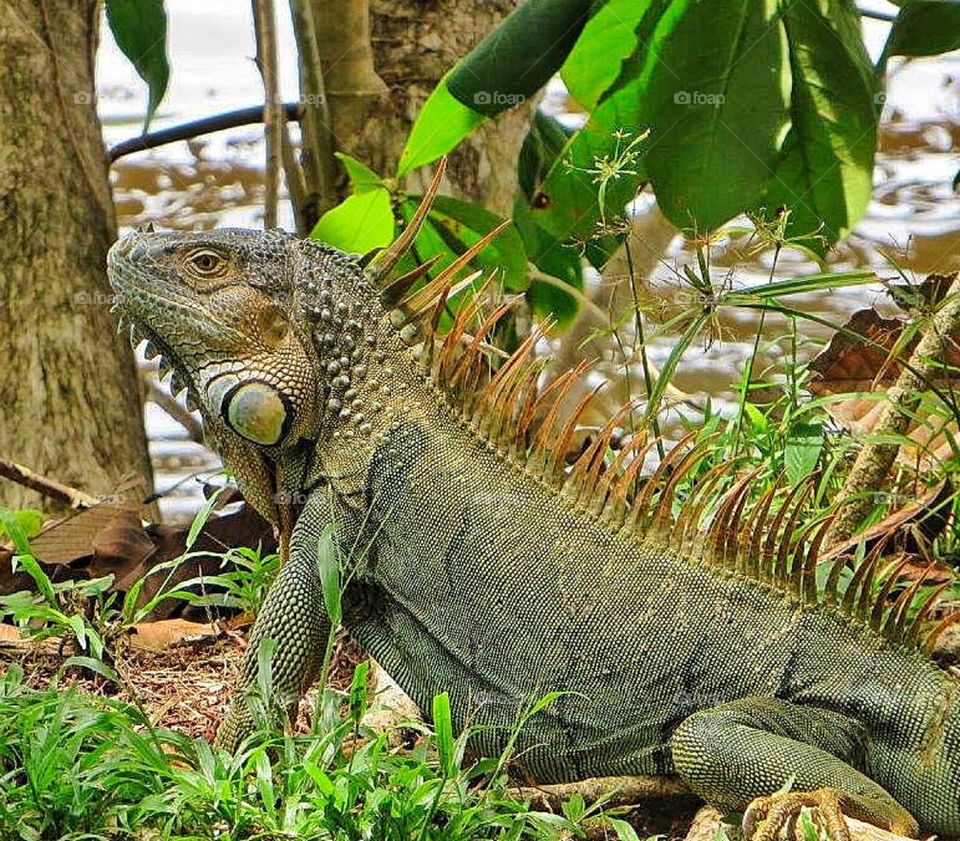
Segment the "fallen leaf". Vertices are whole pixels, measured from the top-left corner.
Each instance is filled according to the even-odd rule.
[[[887,406],[886,400],[857,396],[853,393],[884,394],[896,381],[920,338],[916,335],[900,349],[897,344],[909,322],[899,318],[885,318],[872,308],[855,312],[842,331],[834,335],[827,347],[812,360],[809,367],[816,376],[809,382],[809,390],[816,397],[852,395],[845,399],[827,402],[824,407],[830,416],[855,436],[868,435],[875,429]],[[932,397],[917,409],[917,420],[908,426],[906,434],[913,444],[901,446],[898,459],[920,471],[931,469],[954,455],[949,439],[960,435],[957,424],[936,413],[938,398]],[[943,364],[960,370],[960,336],[956,336]],[[947,390],[955,388],[956,378],[946,374],[930,385]]]
[[[220,636],[221,630],[214,624],[193,622],[188,620],[176,618],[141,623],[133,627],[129,637],[130,645],[133,649],[157,652],[163,651],[178,645],[186,645],[203,641],[211,641]]]

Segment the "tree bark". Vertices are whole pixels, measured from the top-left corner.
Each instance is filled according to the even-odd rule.
[[[121,477],[134,471],[150,483],[151,472],[142,418],[140,386],[127,335],[116,334],[116,317],[108,311],[113,300],[105,271],[106,252],[117,234],[100,127],[95,107],[94,60],[100,12],[97,0],[3,0],[0,4],[0,320],[4,350],[0,371],[0,455],[95,495],[108,495]],[[0,482],[0,503],[14,507],[39,504],[39,495],[12,483]]]
[[[382,176],[392,176],[407,135],[421,107],[445,72],[482,40],[516,6],[515,0],[437,0],[428,4],[417,0],[332,0],[313,0],[325,87],[337,148],[361,160]],[[485,122],[451,154],[446,171],[452,193],[503,215],[511,213],[517,187],[516,160],[528,127],[532,102]],[[425,187],[431,173],[425,171],[408,175],[406,188],[412,192]]]

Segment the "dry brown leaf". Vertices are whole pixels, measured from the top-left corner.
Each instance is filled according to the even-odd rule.
[[[855,312],[845,327],[845,331],[836,333],[826,348],[811,361],[810,368],[816,375],[808,386],[815,398],[858,392],[885,393],[896,381],[918,341],[916,337],[894,356],[896,344],[908,322],[901,319],[883,317],[872,308]],[[960,435],[956,422],[948,422],[922,407],[917,412],[922,421],[911,423],[906,433],[914,446],[902,446],[898,457],[901,462],[920,470],[929,470],[954,454],[948,437]],[[827,403],[825,409],[831,417],[856,436],[867,435],[874,430],[885,409],[885,401],[851,396],[847,399]],[[960,335],[943,362],[952,367],[960,368]],[[945,376],[931,385],[947,390],[954,388],[953,378]],[[863,338],[855,338],[848,333],[854,333]]]
[[[910,500],[864,531],[831,547],[820,556],[820,562],[825,562],[851,551],[863,543],[868,551],[880,540],[889,539],[891,552],[903,551],[919,555],[926,554],[927,547],[946,527],[951,510],[950,502],[954,493],[952,485],[946,480],[927,490],[918,498]],[[886,492],[879,492],[892,499],[905,498],[908,492],[902,491],[895,496]]]
[[[177,618],[140,623],[131,629],[129,645],[136,650],[160,652],[178,645],[188,645],[199,642],[208,642],[220,637],[221,630],[218,626],[210,623],[200,623]]]

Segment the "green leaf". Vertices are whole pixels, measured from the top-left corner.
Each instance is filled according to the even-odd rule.
[[[765,189],[778,158],[778,143],[787,124],[789,77],[783,34],[776,21],[780,12],[777,0],[744,0],[723,4],[674,0],[656,22],[649,41],[637,53],[625,84],[605,99],[594,119],[606,108],[603,124],[641,117],[652,127],[644,162],[662,211],[677,227],[704,232],[715,229],[754,203]]]
[[[424,104],[411,130],[399,159],[397,174],[398,178],[441,157],[455,147],[484,120],[484,116],[455,99],[446,86],[449,74],[442,79]]]
[[[901,8],[892,29],[886,52],[890,55],[917,57],[937,55],[960,49],[960,3],[955,0],[912,0]]]
[[[513,215],[514,223],[521,237],[528,258],[543,274],[561,281],[560,285],[534,280],[528,287],[527,298],[536,315],[542,318],[552,317],[560,329],[567,326],[575,316],[579,308],[576,298],[561,289],[564,283],[580,290],[583,284],[581,249],[570,242],[558,240],[535,221],[531,202],[566,147],[570,135],[558,121],[538,110],[533,117],[518,158],[518,182],[521,189],[515,197]]]
[[[119,683],[120,679],[116,671],[101,660],[87,656],[75,655],[67,658],[62,664],[60,668],[61,672],[69,667],[74,666],[86,669],[99,675],[112,682]]]
[[[561,803],[561,809],[565,817],[572,823],[577,823],[583,818],[586,811],[585,801],[582,795],[578,793],[573,795],[570,799]]]
[[[800,238],[804,245],[821,255],[864,215],[871,195],[877,124],[872,68],[856,26],[856,11],[844,0],[795,0],[786,4],[782,21],[788,44],[792,74],[791,124],[767,189],[755,206],[769,218],[781,206],[790,208],[787,237]]]
[[[626,820],[605,816],[604,820],[614,831],[619,841],[640,841],[639,836],[631,825]]]
[[[348,700],[349,716],[354,725],[358,725],[366,713],[368,702],[368,689],[367,685],[369,669],[369,660],[364,660],[356,665],[348,693]]]
[[[384,183],[379,176],[360,161],[342,152],[334,152],[335,157],[340,161],[347,173],[350,183],[352,194],[359,194],[380,188],[384,188]]]
[[[201,531],[208,520],[217,501],[224,489],[220,488],[215,491],[203,504],[196,514],[188,532],[185,545],[185,552],[190,550],[196,541]]]
[[[325,528],[318,542],[318,553],[317,557],[325,608],[332,625],[331,634],[340,623],[342,617],[341,606],[340,573],[338,551],[334,537],[334,529],[332,525]]]
[[[561,66],[580,34],[590,10],[591,0],[526,0],[509,15],[469,54],[456,65],[447,77],[447,86],[452,96],[468,107],[486,116],[492,116],[521,103],[547,83]]]
[[[452,238],[457,245],[457,254],[462,253],[502,222],[502,218],[478,205],[444,196],[438,196],[428,217],[430,222],[447,241]],[[516,227],[510,226],[476,256],[475,264],[486,269],[498,268],[502,273],[503,287],[510,291],[521,291],[527,288],[527,256],[522,239]]]
[[[435,740],[442,773],[444,777],[452,777],[456,771],[456,754],[449,696],[447,692],[443,692],[434,696],[432,704],[432,716],[435,733]]]
[[[325,213],[317,223],[310,235],[312,239],[328,244],[348,253],[365,253],[373,249],[388,245],[394,237],[394,220],[390,193],[381,186],[351,195],[338,205]]]
[[[22,537],[26,551],[29,551],[26,542],[41,531],[44,517],[41,511],[33,509],[22,509],[6,512],[6,517],[0,517],[0,536],[7,534],[13,539],[14,535],[9,532],[4,521],[7,517],[14,525],[14,529],[18,537]]]
[[[149,125],[166,91],[169,78],[169,66],[166,49],[167,23],[163,0],[106,0],[106,12],[108,23],[119,48],[133,65],[139,75],[148,84],[149,94],[148,105],[144,123],[144,133],[149,129]]]
[[[533,219],[530,210],[522,196],[517,196],[514,209],[514,222],[523,240],[524,246],[530,260],[542,272],[577,290],[583,290],[583,267],[579,249],[570,244],[558,241],[538,225]],[[540,318],[552,317],[560,330],[569,325],[579,310],[579,304],[575,296],[567,293],[556,284],[534,279],[528,288],[527,297],[534,312]]]
[[[634,54],[645,48],[655,21],[664,11],[669,2],[646,0],[607,0],[585,25],[580,36],[560,70],[560,74],[571,96],[586,110],[593,111],[619,79],[635,63]]]
[[[54,588],[51,581],[32,554],[21,552],[18,547],[18,553],[15,557],[16,564],[23,567],[33,580],[39,593],[50,606],[57,608],[57,600]],[[10,524],[7,522],[8,529]]]
[[[597,234],[597,224],[600,219],[611,221],[622,215],[626,204],[635,197],[638,186],[645,178],[642,162],[635,159],[616,167],[616,162],[622,159],[623,150],[632,142],[643,137],[639,127],[620,124],[608,127],[597,122],[595,118],[572,137],[529,203],[531,219],[558,242],[587,241]],[[600,204],[601,173],[615,170],[616,175],[608,178]],[[601,269],[602,261],[593,264]],[[609,258],[609,249],[603,254]]]
[[[517,165],[518,183],[523,194],[528,201],[533,199],[539,187],[565,148],[571,134],[559,121],[537,109],[533,114],[530,126],[521,146]]]
[[[754,431],[759,434],[766,432],[768,427],[768,422],[766,417],[760,409],[754,404],[748,402],[743,405],[744,412],[749,420]]]
[[[785,471],[789,482],[795,484],[811,474],[817,466],[824,442],[822,424],[798,423],[792,426],[787,437],[784,454]]]

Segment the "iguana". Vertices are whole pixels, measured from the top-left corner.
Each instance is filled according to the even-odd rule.
[[[451,317],[445,306],[469,260],[497,234],[496,229],[432,280],[423,266],[395,277],[439,185],[439,172],[415,217],[392,245],[371,262],[279,231],[135,232],[117,242],[108,258],[118,311],[173,371],[173,390],[186,388],[202,413],[206,430],[250,502],[279,528],[285,562],[255,625],[240,690],[219,737],[232,746],[254,725],[246,693],[257,678],[256,640],[273,639],[272,689],[292,706],[317,675],[329,627],[317,562],[318,539],[331,521],[343,556],[353,559],[343,591],[344,625],[426,713],[434,694],[448,690],[455,726],[479,725],[470,745],[481,754],[498,753],[522,710],[549,691],[563,693],[522,727],[516,751],[525,772],[542,783],[609,775],[679,775],[695,793],[725,809],[744,809],[759,838],[770,838],[803,805],[818,805],[836,837],[849,837],[842,811],[904,834],[960,835],[960,696],[958,682],[925,654],[955,614],[928,629],[932,598],[909,615],[919,583],[890,605],[890,580],[880,586],[878,552],[859,564],[840,587],[847,560],[835,562],[825,589],[816,587],[817,540],[792,540],[800,493],[775,506],[773,492],[746,506],[752,474],[724,476],[723,467],[708,471],[672,517],[678,481],[697,462],[698,449],[675,448],[645,483],[637,480],[646,453],[641,435],[612,455],[611,440],[627,409],[615,415],[570,467],[563,459],[578,418],[591,397],[570,398],[579,370],[558,377],[543,389],[534,331],[508,360],[492,361],[484,340],[510,304],[487,311],[476,294]],[[705,510],[723,481],[728,489],[713,511]]]

